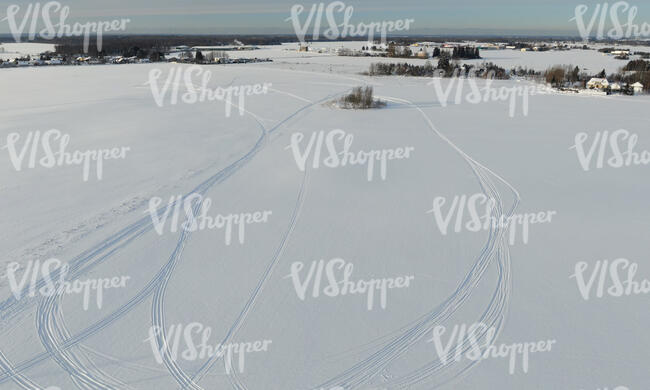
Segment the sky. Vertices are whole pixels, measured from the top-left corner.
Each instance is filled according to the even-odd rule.
[[[579,36],[579,31],[575,21],[570,20],[575,14],[576,7],[583,4],[588,7],[584,17],[586,24],[594,13],[597,6],[606,3],[595,1],[547,0],[538,1],[520,0],[402,0],[398,1],[378,0],[350,0],[342,2],[353,9],[351,24],[414,19],[413,23],[407,33],[412,34],[452,35],[456,34],[515,35],[542,35]],[[298,19],[301,25],[305,23],[313,2],[246,0],[225,1],[217,0],[65,0],[60,3],[71,8],[67,23],[96,21],[107,21],[124,18],[130,19],[125,33],[204,34],[295,34],[292,22],[288,21],[293,5],[301,4],[306,9]],[[638,8],[634,23],[639,25],[650,24],[650,2],[636,2],[624,3]],[[27,6],[36,1],[12,0],[1,0],[0,5],[0,20],[7,14],[7,7],[14,5],[20,6],[17,23],[21,22]],[[7,34],[11,32],[9,21],[0,21],[0,34]],[[627,19],[628,13],[620,11],[618,16],[623,25]],[[323,15],[321,32],[327,29],[327,19]],[[337,13],[336,18],[337,23],[343,23],[343,13]],[[605,27],[610,26],[611,18],[608,12]],[[333,2],[325,1],[325,7]],[[40,27],[42,20],[40,16],[38,22]]]

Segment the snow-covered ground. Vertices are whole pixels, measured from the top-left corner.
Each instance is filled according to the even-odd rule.
[[[371,63],[381,61],[381,62],[408,63],[422,66],[426,60],[415,58],[410,59],[394,58],[356,57],[353,61],[346,57],[339,57],[335,55],[335,49],[344,48],[359,50],[368,42],[314,42],[309,45],[313,51],[307,52],[298,52],[299,43],[292,43],[270,46],[260,46],[260,50],[240,51],[231,51],[227,54],[232,58],[272,58],[277,62],[287,66],[310,65],[322,71],[330,71],[336,72],[350,70],[353,66],[355,71],[361,72],[367,71]],[[608,46],[601,44],[589,44],[594,50],[549,51],[543,52],[512,50],[481,50],[481,59],[475,60],[466,60],[462,62],[479,64],[483,62],[491,62],[508,70],[520,66],[539,71],[543,71],[554,65],[569,65],[578,66],[587,73],[595,74],[605,69],[607,73],[618,72],[628,61],[615,59],[614,56],[598,52],[597,49]],[[650,52],[650,46],[626,46],[617,46],[618,49],[629,49],[633,52]],[[639,56],[632,56],[631,59],[635,59]],[[437,59],[430,60],[435,64]]]
[[[48,51],[55,51],[55,44],[35,43],[28,42],[20,43],[15,43],[9,42],[7,43],[0,43],[0,59],[5,60],[12,60],[16,58],[23,57],[28,55],[33,56]]]
[[[211,73],[208,88],[271,84],[268,92],[246,96],[243,116],[235,106],[227,117],[224,101],[170,104],[169,96],[159,108],[148,82],[152,71],[160,71],[159,89],[171,73],[190,66],[170,64],[2,69],[0,146],[19,136],[14,148],[0,148],[0,245],[3,249],[0,288],[0,389],[260,389],[432,389],[555,389],[646,388],[648,379],[648,293],[612,296],[608,274],[597,274],[589,301],[584,299],[575,274],[578,263],[586,261],[585,284],[598,261],[625,258],[639,266],[634,280],[650,279],[648,232],[650,227],[648,165],[583,169],[574,146],[578,133],[586,133],[585,154],[596,136],[622,129],[638,135],[635,151],[650,150],[647,109],[650,97],[578,96],[547,93],[529,96],[527,116],[521,99],[511,117],[509,100],[454,104],[454,88],[446,105],[430,79],[362,76],[372,59],[301,53],[278,47],[236,54],[275,58],[273,63],[201,67]],[[495,346],[551,340],[549,351],[472,361],[463,354],[455,361],[456,343],[449,340],[455,325],[480,322],[497,331]],[[33,279],[25,267],[52,258],[70,265],[65,281],[124,277],[125,284],[104,290],[100,306],[93,291],[85,311],[83,293],[48,294],[29,290]],[[172,229],[173,207],[161,233],[156,230],[171,197],[195,195],[210,205],[207,216],[266,213],[266,220],[227,230],[225,226],[194,230]],[[26,138],[51,129],[69,135],[67,151],[125,148],[124,158],[105,159],[100,181],[93,161],[87,182],[80,165],[47,167],[42,146],[32,149]],[[329,285],[327,271],[311,264],[334,259],[353,264],[351,281],[413,276],[409,285],[375,293],[372,308],[368,294],[337,294]],[[478,193],[495,201],[490,217],[535,213],[538,223],[468,229],[471,213],[448,214],[451,206]],[[339,110],[325,104],[361,85],[370,85],[388,106],[371,110]],[[193,355],[187,341],[198,345],[203,337],[209,345],[267,341],[265,350],[232,355],[231,366],[225,358]],[[349,152],[391,150],[383,173],[381,163],[336,166],[327,146],[341,147],[349,135]],[[559,62],[600,69],[613,61],[593,51],[580,57],[511,52],[543,68]],[[171,78],[170,91],[187,92],[182,79]],[[523,83],[511,81],[492,83],[491,88],[522,87]],[[447,364],[442,364],[437,349],[451,345]],[[437,326],[447,327],[440,346],[433,335]],[[155,198],[162,198],[154,219],[148,209]],[[505,51],[498,51],[504,64],[518,62]],[[7,276],[7,266],[14,261],[23,267]],[[605,284],[605,296],[595,296],[600,279]],[[169,345],[158,362],[154,349]],[[339,282],[344,269],[332,268]],[[15,169],[22,152],[24,165]],[[450,79],[438,86],[447,91]],[[440,228],[448,217],[448,232]],[[464,349],[474,345],[465,337]]]

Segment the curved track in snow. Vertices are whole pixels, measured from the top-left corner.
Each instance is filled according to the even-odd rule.
[[[75,335],[71,335],[66,326],[61,308],[62,297],[58,294],[48,298],[16,300],[13,296],[0,304],[0,321],[7,322],[37,304],[37,326],[39,337],[46,351],[14,366],[0,351],[0,384],[10,380],[23,389],[32,390],[41,388],[21,373],[51,358],[70,375],[76,386],[81,389],[122,390],[130,387],[96,367],[85,353],[74,350],[82,341],[106,328],[143,302],[148,296],[153,296],[151,311],[152,325],[161,329],[156,340],[163,353],[163,361],[170,374],[183,389],[202,390],[198,383],[220,358],[210,358],[196,373],[189,375],[182,370],[171,357],[167,348],[164,306],[168,283],[182,258],[182,253],[192,233],[182,230],[175,249],[166,263],[144,288],[119,308]],[[500,330],[506,312],[510,290],[510,265],[505,233],[507,226],[493,226],[489,232],[488,240],[468,274],[449,298],[428,313],[414,321],[405,330],[363,361],[318,386],[323,388],[337,386],[353,389],[367,385],[394,361],[408,352],[409,348],[419,341],[439,323],[454,314],[471,295],[491,264],[496,263],[499,279],[491,301],[479,320]],[[388,101],[407,105],[419,111],[432,131],[461,155],[473,171],[484,194],[498,201],[492,212],[495,219],[512,216],[519,200],[518,192],[502,178],[467,155],[436,129],[421,108],[404,99],[385,97]],[[85,274],[137,239],[153,229],[152,219],[146,216],[84,252],[71,260],[67,280],[74,280]],[[268,136],[292,118],[318,104],[331,99],[333,94],[315,103],[289,93],[284,94],[309,103],[267,130],[256,116],[250,113],[262,130],[262,134],[246,154],[202,183],[182,198],[180,202],[193,193],[205,194],[209,189],[233,175],[254,157],[264,146]],[[308,181],[308,172],[305,172],[288,228],[250,297],[221,344],[231,341],[241,327],[277,263],[298,219]],[[433,375],[449,371],[455,365],[453,361],[446,365],[434,361],[382,385],[388,388],[406,388],[430,380]],[[514,205],[506,211],[493,178],[507,186],[515,196]],[[233,388],[246,389],[234,369],[229,376]],[[476,363],[460,368],[439,385],[464,373]],[[469,347],[469,337],[462,341],[466,351]],[[195,214],[200,208],[201,202],[194,204]],[[44,286],[45,280],[38,280],[37,288]],[[60,277],[55,270],[52,279]],[[478,336],[485,337],[486,331]]]

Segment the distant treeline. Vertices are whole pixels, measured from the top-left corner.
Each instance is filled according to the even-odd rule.
[[[216,45],[218,41],[223,44],[231,44],[235,39],[247,45],[265,45],[296,42],[298,38],[293,34],[273,34],[269,35],[257,34],[221,34],[213,35],[209,34],[191,35],[165,34],[132,35],[121,35],[130,38],[145,38],[170,40],[171,46],[185,44],[192,46],[203,45]],[[410,44],[423,41],[440,43],[449,42],[461,42],[472,41],[484,43],[499,42],[514,45],[522,43],[552,42],[561,41],[572,42],[578,44],[585,41],[580,37],[574,36],[528,36],[470,35],[453,34],[445,35],[412,34],[407,36],[387,36],[387,40],[402,44]],[[592,40],[588,43],[613,44],[623,44],[635,46],[648,46],[647,40],[637,39],[622,40],[603,39],[596,41]],[[69,38],[56,38],[52,40],[46,40],[38,37],[31,41],[41,43],[67,44],[69,39],[81,39],[77,37]],[[367,40],[368,36],[355,36],[335,39],[334,41],[362,41]],[[14,42],[14,37],[9,34],[0,34],[0,42]],[[314,40],[312,36],[306,35],[304,40],[323,42],[332,40],[324,39],[321,33],[318,40]],[[105,39],[112,38],[117,36],[106,35]],[[28,42],[26,34],[23,38],[23,42]]]
[[[126,35],[118,36],[103,36],[102,52],[98,52],[97,47],[93,43],[97,41],[91,37],[89,50],[87,54],[96,56],[103,55],[111,55],[136,56],[143,59],[154,53],[167,51],[172,47],[184,45],[189,46],[222,46],[233,45],[235,40],[245,45],[273,45],[296,40],[288,36],[282,38],[274,36],[205,36],[183,35],[165,35],[161,36],[145,35],[140,36]],[[66,55],[83,53],[83,39],[76,37],[69,37],[50,41],[56,44],[56,53]]]
[[[558,41],[571,42],[577,45],[584,44],[584,40],[580,37],[562,36],[532,36],[524,37],[502,36],[452,35],[446,36],[411,35],[407,37],[392,37],[391,40],[400,44],[410,44],[420,42],[433,42],[440,43],[451,42],[456,42],[460,43],[470,41],[482,43],[490,43],[499,42],[511,46],[519,46],[519,48],[530,47],[541,42],[553,43]],[[648,40],[637,40],[633,39],[627,40],[602,39],[597,41],[591,40],[586,44],[600,43],[598,44],[609,44],[637,46],[648,46]]]

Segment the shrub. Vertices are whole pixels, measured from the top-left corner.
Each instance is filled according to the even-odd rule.
[[[368,86],[366,87],[355,87],[350,94],[343,96],[339,101],[339,105],[343,108],[364,109],[375,108],[385,106],[385,103],[379,100],[375,100],[373,96],[373,87]]]

